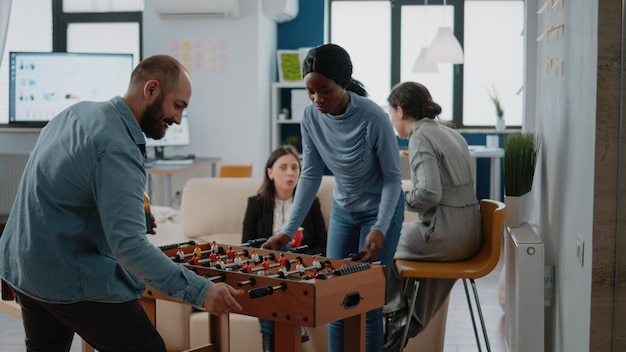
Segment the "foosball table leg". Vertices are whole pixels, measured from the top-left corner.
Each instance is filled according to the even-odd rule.
[[[220,316],[212,315],[208,313],[210,322],[209,325],[209,334],[211,342],[215,347],[215,352],[230,352],[230,341],[229,314],[224,314]]]
[[[302,352],[301,333],[301,328],[295,325],[282,323],[280,322],[275,322],[274,325],[274,351],[277,352]]]
[[[152,298],[149,298],[144,296],[139,299],[141,305],[152,324],[154,326],[156,326],[156,300]]]
[[[366,351],[365,343],[366,339],[365,329],[366,323],[366,315],[367,314],[363,313],[350,317],[344,319],[344,351]]]

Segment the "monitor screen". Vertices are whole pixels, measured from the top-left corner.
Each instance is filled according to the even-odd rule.
[[[160,159],[164,158],[163,153],[163,147],[178,146],[186,146],[190,144],[190,131],[189,129],[188,114],[185,110],[182,115],[181,122],[179,125],[173,124],[168,127],[165,136],[162,138],[157,140],[149,138],[146,138],[146,147],[155,147],[155,158]]]
[[[10,52],[9,78],[9,124],[15,124],[37,126],[42,126],[64,109],[80,101],[106,101],[115,96],[122,95],[126,92],[133,67],[133,54],[42,52]]]
[[[182,117],[180,125],[174,124],[170,125],[167,129],[164,137],[157,140],[149,138],[146,138],[146,147],[156,147],[160,146],[164,147],[169,146],[185,146],[190,144],[190,137],[188,121],[188,115],[186,111],[184,111]]]

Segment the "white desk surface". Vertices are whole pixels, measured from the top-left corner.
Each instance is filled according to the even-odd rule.
[[[158,163],[154,162],[146,164],[146,172],[149,174],[165,174],[165,175],[188,171],[194,169],[209,166],[209,165],[213,166],[222,160],[220,157],[198,157],[191,160],[191,162],[182,163],[175,160],[170,163],[162,162],[164,163]],[[213,176],[216,177],[215,172],[216,171],[212,170]]]
[[[172,202],[172,175],[189,171],[191,170],[211,166],[211,177],[217,177],[217,164],[222,160],[221,157],[198,157],[193,159],[191,163],[182,163],[178,162],[166,163],[147,163],[145,169],[148,176],[147,192],[151,199],[152,197],[152,186],[151,175],[164,175],[166,179],[165,190],[165,206],[171,206]]]

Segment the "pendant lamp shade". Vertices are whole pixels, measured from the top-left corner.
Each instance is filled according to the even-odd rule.
[[[450,27],[439,27],[438,31],[426,54],[426,61],[438,63],[447,63],[460,64],[464,62],[463,50],[459,42],[454,35]]]
[[[426,54],[429,48],[423,47],[420,51],[419,55],[415,61],[413,65],[412,71],[415,73],[438,73],[438,67],[436,63],[426,61]]]

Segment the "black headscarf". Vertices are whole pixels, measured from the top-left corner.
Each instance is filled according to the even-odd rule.
[[[325,44],[309,50],[302,64],[302,77],[305,77],[308,73],[317,72],[332,80],[343,88],[347,88],[352,82],[352,76],[353,68],[349,54],[340,46],[333,44]]]

